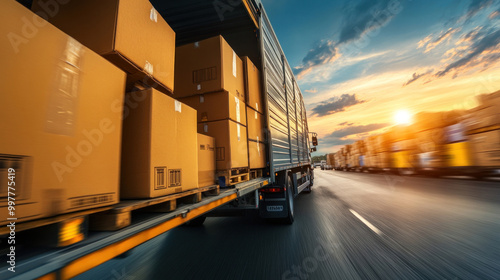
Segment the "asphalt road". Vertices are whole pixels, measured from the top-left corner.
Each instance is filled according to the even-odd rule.
[[[321,171],[316,169],[315,185],[311,194],[301,194],[295,201],[295,222],[292,226],[266,222],[254,217],[208,218],[203,227],[179,227],[136,248],[125,258],[112,260],[81,275],[76,279],[330,279],[500,279],[500,183],[458,179],[443,179],[334,171]]]

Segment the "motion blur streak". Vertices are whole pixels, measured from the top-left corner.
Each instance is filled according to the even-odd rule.
[[[138,247],[126,258],[112,260],[76,278],[81,279],[92,279],[113,278],[117,271],[126,279],[500,279],[500,190],[498,181],[480,181],[459,179],[433,178],[333,171],[316,171],[315,186],[311,194],[300,194],[295,203],[296,220],[292,226],[264,222],[256,218],[208,218],[203,227],[179,227]],[[385,234],[381,236],[376,234],[351,213],[350,208]]]

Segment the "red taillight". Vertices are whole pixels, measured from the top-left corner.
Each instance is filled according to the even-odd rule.
[[[270,188],[265,188],[261,189],[261,192],[274,193],[283,192],[284,190],[283,188],[277,187],[272,187]]]

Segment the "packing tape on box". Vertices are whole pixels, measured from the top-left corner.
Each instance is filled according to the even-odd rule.
[[[257,102],[256,103],[256,110],[258,111],[259,110],[259,106]]]
[[[180,112],[182,111],[182,103],[176,100],[175,101],[175,111]]]
[[[155,22],[156,24],[158,21],[158,14],[155,8],[153,6],[150,11],[150,17],[151,21]]]
[[[208,131],[208,124],[204,124],[204,132],[207,133]]]
[[[256,110],[255,112],[255,118],[257,121],[258,118],[258,114]]]
[[[233,76],[236,77],[237,77],[237,66],[236,57],[237,57],[235,52],[234,51],[233,49],[233,55],[232,68]]]
[[[240,141],[241,135],[241,133],[240,124],[237,124],[237,133],[238,141]]]
[[[49,99],[45,129],[48,133],[71,136],[75,134],[76,120],[76,110],[78,106],[80,73],[80,65],[84,51],[83,46],[73,38],[69,38],[61,56],[61,61],[57,64],[54,77],[54,90],[52,90]]]
[[[199,46],[199,42],[195,42],[194,45],[195,48],[198,48]]]
[[[201,90],[201,84],[197,84],[197,89],[198,91]]]
[[[236,118],[237,122],[240,122],[240,101],[238,97],[233,97],[235,98],[236,108]]]
[[[200,100],[199,101],[200,103],[204,103],[204,95],[200,95]]]
[[[153,65],[148,61],[146,61],[145,64],[144,70],[148,75],[153,76]]]

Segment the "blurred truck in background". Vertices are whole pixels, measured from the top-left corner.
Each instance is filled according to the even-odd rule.
[[[343,147],[335,153],[329,154],[334,160],[334,170],[381,172],[391,172],[399,174],[422,174],[435,176],[458,175],[464,175],[473,176],[480,179],[486,176],[500,176],[500,91],[494,93],[478,95],[477,100],[479,105],[469,110],[457,110],[441,112],[422,112],[415,115],[413,124],[405,125],[399,125],[392,127],[382,134],[370,136],[364,139]]]

